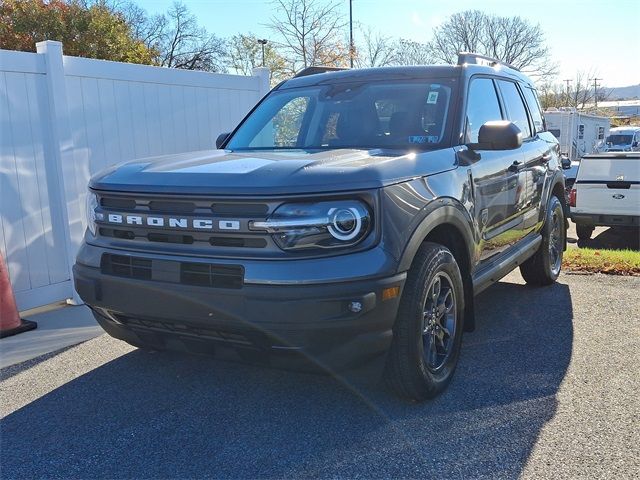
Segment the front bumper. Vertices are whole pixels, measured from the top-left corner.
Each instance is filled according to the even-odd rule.
[[[295,352],[295,356],[329,368],[347,367],[387,350],[392,339],[392,330],[406,273],[378,278],[307,285],[287,284],[274,285],[245,283],[240,289],[228,289],[166,283],[107,275],[98,268],[77,263],[73,270],[76,290],[84,302],[92,308],[99,323],[110,335],[133,344],[200,352],[216,352],[229,349],[258,358],[274,365],[286,366]],[[398,296],[383,300],[381,291],[391,287],[399,287]],[[349,309],[350,302],[360,302],[362,310],[355,313]]]

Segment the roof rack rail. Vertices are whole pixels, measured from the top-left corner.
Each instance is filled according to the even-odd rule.
[[[347,70],[347,68],[336,67],[328,66],[311,66],[303,69],[294,76],[294,78],[302,77],[317,74],[335,71]]]
[[[458,60],[457,65],[470,64],[483,65],[493,67],[499,65],[518,71],[521,71],[512,65],[507,63],[488,56],[483,55],[475,53],[467,52],[459,52],[458,55]]]

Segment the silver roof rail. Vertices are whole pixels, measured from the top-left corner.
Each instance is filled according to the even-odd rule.
[[[458,55],[458,60],[457,65],[471,64],[488,66],[493,67],[500,65],[517,71],[521,71],[512,65],[494,58],[479,54],[475,53],[467,52],[460,52]]]

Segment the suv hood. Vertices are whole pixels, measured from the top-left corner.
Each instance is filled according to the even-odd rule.
[[[375,188],[407,179],[436,173],[455,168],[453,148],[435,151],[412,153],[378,149],[368,150],[347,149],[320,151],[306,151],[302,150],[234,152],[219,150],[194,152],[135,160],[112,167],[94,176],[90,182],[90,187],[97,190],[174,194],[273,195],[348,191]]]

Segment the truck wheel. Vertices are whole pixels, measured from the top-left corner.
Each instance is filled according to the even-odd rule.
[[[589,240],[594,230],[594,227],[589,225],[583,225],[577,224],[576,227],[576,232],[579,240]]]
[[[385,369],[385,379],[388,386],[399,396],[415,401],[421,401],[436,396],[445,389],[452,377],[458,360],[464,323],[464,295],[462,278],[456,260],[448,249],[438,244],[425,242],[420,249],[414,260],[405,285],[393,331],[394,334]]]
[[[562,205],[560,201],[556,196],[551,196],[546,214],[546,218],[542,232],[542,242],[537,252],[520,266],[520,270],[523,277],[527,284],[542,286],[554,283],[558,278],[561,268],[566,232],[564,213]]]

